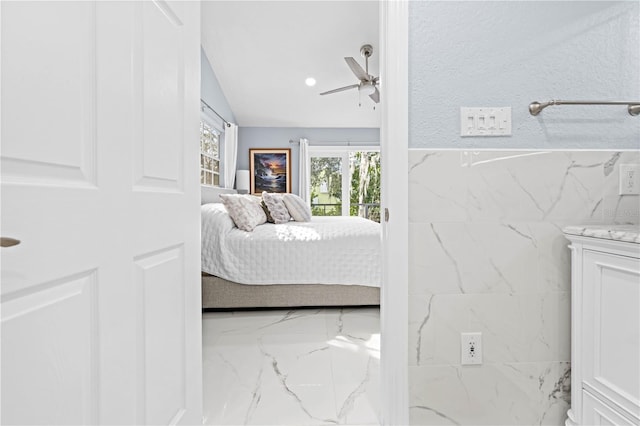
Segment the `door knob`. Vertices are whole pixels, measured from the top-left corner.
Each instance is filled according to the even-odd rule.
[[[20,244],[21,241],[16,239],[4,237],[0,237],[0,247],[11,247]]]

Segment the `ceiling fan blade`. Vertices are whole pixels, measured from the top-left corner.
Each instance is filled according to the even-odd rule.
[[[354,88],[356,88],[360,85],[358,84],[354,84],[352,85],[343,87],[320,93],[320,95],[325,95],[339,92],[347,90]]]
[[[376,103],[379,103],[380,99],[380,93],[377,87],[376,86],[374,93],[368,96]]]
[[[370,81],[370,77],[361,66],[357,63],[353,57],[344,57],[345,60],[352,71],[360,81],[361,80]]]

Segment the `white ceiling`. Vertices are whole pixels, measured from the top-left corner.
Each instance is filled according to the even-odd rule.
[[[206,1],[202,3],[202,45],[239,125],[249,127],[380,127],[380,104],[374,104],[368,96],[361,97],[357,89],[322,96],[318,93],[359,82],[342,58],[352,56],[364,67],[364,58],[359,54],[362,44],[371,44],[375,51],[369,62],[369,74],[379,76],[379,39],[378,2],[372,1],[271,1]],[[305,86],[306,77],[313,77],[318,81],[315,87]],[[381,86],[381,98],[385,95]]]

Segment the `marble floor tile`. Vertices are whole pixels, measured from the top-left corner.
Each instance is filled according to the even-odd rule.
[[[374,308],[321,309],[217,312],[203,312],[204,423],[211,425],[326,425],[330,424],[379,425],[380,389],[379,369],[380,361],[380,333],[379,310]]]

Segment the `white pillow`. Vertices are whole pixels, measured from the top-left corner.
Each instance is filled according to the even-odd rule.
[[[300,197],[294,194],[287,193],[283,195],[283,201],[288,211],[293,219],[298,222],[309,222],[311,219],[311,210],[309,205]]]
[[[205,223],[210,224],[223,232],[229,231],[236,227],[226,208],[220,203],[209,203],[201,205],[202,225],[204,229]]]
[[[269,211],[271,216],[276,224],[280,224],[289,222],[292,219],[287,208],[283,201],[281,194],[269,193],[265,192],[262,193],[262,198],[266,205]]]
[[[259,203],[251,195],[227,194],[219,194],[221,200],[236,226],[242,230],[250,232],[257,226],[266,222],[267,218]]]

